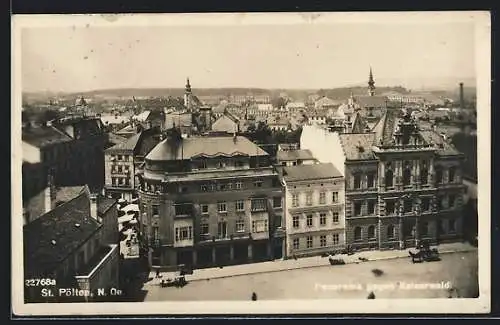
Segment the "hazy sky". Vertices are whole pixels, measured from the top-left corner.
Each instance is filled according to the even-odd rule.
[[[79,91],[108,88],[163,87],[184,87],[186,76],[190,77],[193,88],[224,87],[301,88],[331,88],[366,83],[370,65],[379,84],[414,84],[418,81],[439,80],[446,78],[470,78],[475,76],[474,27],[472,23],[441,23],[433,24],[386,24],[282,25],[265,26],[259,25],[212,26],[80,27],[24,28],[21,34],[23,91]]]

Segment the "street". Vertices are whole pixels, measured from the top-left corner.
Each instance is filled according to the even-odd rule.
[[[377,298],[445,298],[450,296],[455,297],[472,297],[477,295],[478,289],[477,272],[478,268],[477,251],[470,252],[442,254],[442,260],[437,262],[428,262],[412,264],[410,258],[402,258],[363,262],[352,264],[333,266],[322,266],[310,268],[231,277],[207,280],[194,281],[181,288],[169,287],[164,289],[157,285],[147,285],[142,289],[146,291],[145,301],[250,300],[253,292],[257,294],[258,300],[301,299],[331,299],[346,298],[365,299],[372,290]],[[372,271],[377,269],[382,271],[377,275]],[[421,287],[428,286],[427,290]]]

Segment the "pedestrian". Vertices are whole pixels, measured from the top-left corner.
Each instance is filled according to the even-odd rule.
[[[156,278],[160,278],[160,270],[158,269],[156,269]]]
[[[257,296],[255,292],[253,292],[252,295],[251,299],[253,300],[251,301],[256,301],[257,300]]]
[[[367,298],[368,299],[375,299],[375,295],[373,291],[371,292],[370,293]]]

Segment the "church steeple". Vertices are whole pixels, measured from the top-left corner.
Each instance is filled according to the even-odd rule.
[[[184,97],[184,105],[188,110],[189,111],[191,110],[192,100],[192,92],[190,82],[188,76],[186,83]]]
[[[185,92],[187,93],[191,93],[191,87],[189,79],[189,78],[188,76],[185,88]]]
[[[375,90],[375,84],[374,80],[371,65],[370,67],[369,75],[368,88],[368,92],[369,96],[374,96]]]

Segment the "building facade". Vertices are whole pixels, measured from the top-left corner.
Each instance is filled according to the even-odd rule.
[[[238,136],[213,136],[185,138],[172,135],[155,147],[146,158],[139,192],[141,213],[141,230],[145,235],[150,246],[149,259],[152,266],[173,269],[182,264],[198,267],[218,266],[264,260],[281,257],[283,252],[282,211],[282,188],[276,172],[271,165],[269,155],[246,138]]]
[[[321,138],[316,136],[328,131],[319,131],[306,130],[301,141],[301,147],[310,149],[320,161],[333,163],[341,169],[345,177],[346,231],[346,242],[354,248],[361,249],[370,249],[403,248],[417,245],[423,240],[435,243],[460,240],[462,236],[462,212],[464,188],[462,177],[462,169],[463,155],[434,131],[422,131],[410,113],[404,114],[399,110],[387,109],[382,117],[370,132],[341,134],[337,133],[324,134],[322,140],[326,139],[333,154],[322,154],[319,150],[321,146]]]
[[[285,187],[286,252],[287,258],[294,257],[318,255],[323,253],[339,251],[345,248],[344,192],[344,179],[340,172],[330,163],[320,163],[316,164],[287,167],[283,167],[282,176]]]

